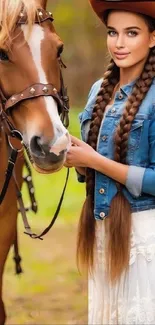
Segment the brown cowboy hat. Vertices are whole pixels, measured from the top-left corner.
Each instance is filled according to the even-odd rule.
[[[155,1],[135,1],[123,0],[125,1],[117,0],[89,0],[94,10],[101,20],[103,21],[104,14],[106,11],[107,10],[112,9],[125,10],[138,13],[144,14],[152,17],[155,18]]]

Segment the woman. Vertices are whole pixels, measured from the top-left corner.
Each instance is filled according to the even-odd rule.
[[[78,260],[89,269],[89,324],[155,324],[155,172],[155,22],[155,3],[150,1],[140,2],[126,2],[90,0],[94,10],[104,22],[107,28],[107,45],[111,60],[103,79],[94,84],[90,92],[87,105],[84,111],[80,116],[83,141],[72,137],[73,146],[67,156],[67,163],[69,167],[74,166],[80,175],[80,180],[86,180],[86,200],[82,211],[79,228],[78,245]]]

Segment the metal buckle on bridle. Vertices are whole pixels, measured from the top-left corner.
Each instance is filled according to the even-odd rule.
[[[17,130],[15,129],[11,131],[10,134],[9,136],[8,134],[8,142],[9,144],[12,149],[12,150],[16,150],[17,152],[21,152],[23,149],[23,139],[22,134]],[[21,148],[20,148],[14,147],[16,146],[12,144],[11,139],[11,138],[15,138],[19,140],[21,144]]]

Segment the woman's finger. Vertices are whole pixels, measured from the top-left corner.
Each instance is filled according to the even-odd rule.
[[[65,161],[64,166],[67,168],[72,168],[73,166],[66,162]]]
[[[79,139],[71,135],[70,138],[71,136],[71,141],[73,145],[75,145],[80,146],[82,143],[83,142]]]

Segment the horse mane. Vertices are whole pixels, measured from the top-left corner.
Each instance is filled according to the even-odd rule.
[[[30,33],[35,20],[36,11],[39,6],[40,8],[42,4],[41,0],[0,0],[0,48],[6,48],[6,40],[8,46],[8,40],[10,44],[12,40],[12,37],[11,35],[16,25],[20,12],[23,10],[26,12],[28,19],[27,21],[28,25],[28,36]]]

